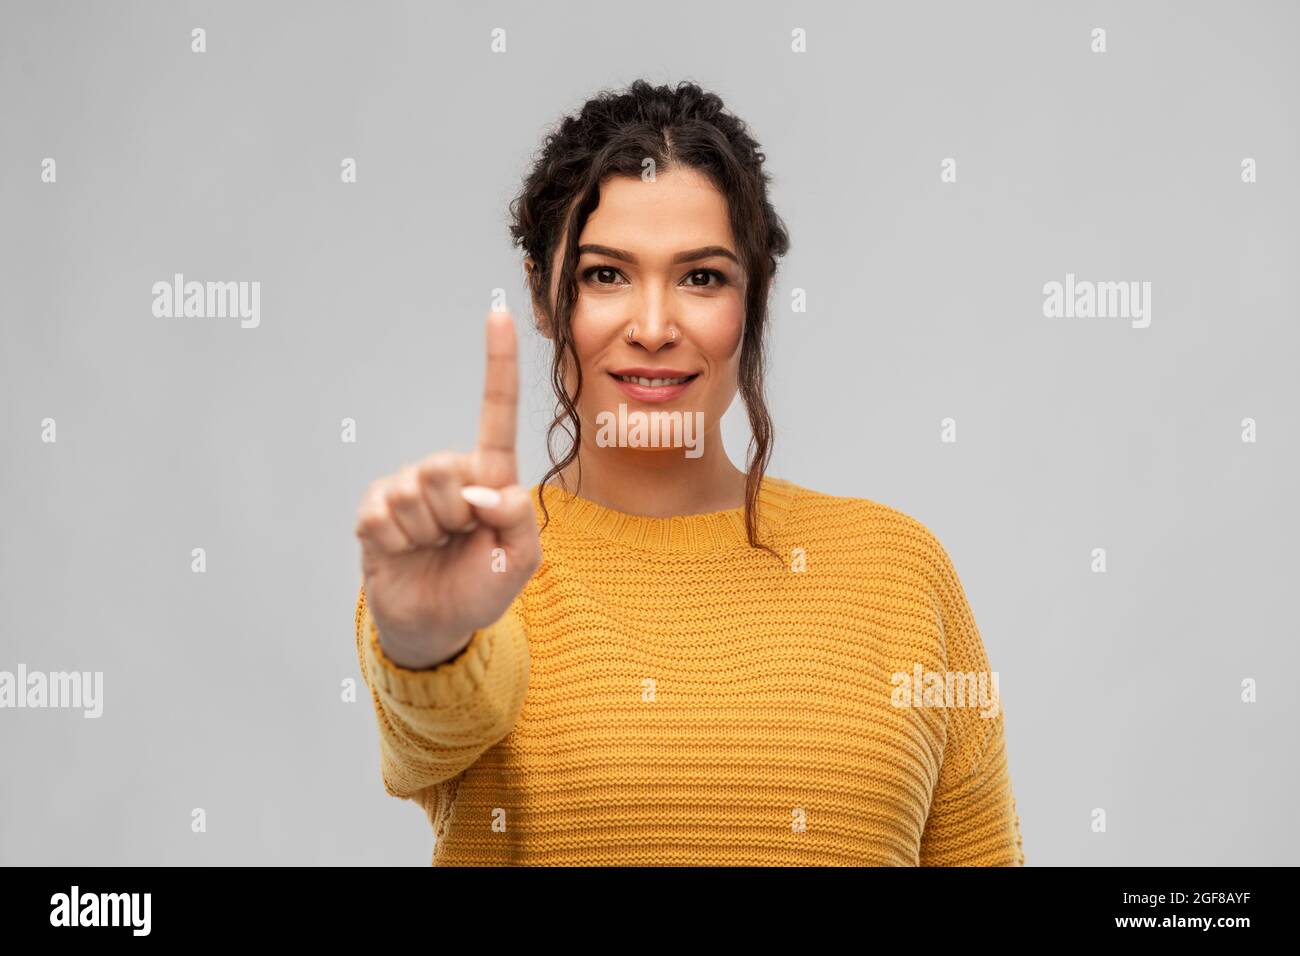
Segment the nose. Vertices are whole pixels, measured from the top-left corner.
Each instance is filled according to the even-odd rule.
[[[680,331],[673,320],[669,306],[668,297],[658,290],[651,290],[646,294],[639,318],[634,320],[630,325],[631,333],[628,338],[629,342],[639,344],[651,352],[657,352],[666,345],[671,345],[680,338]]]

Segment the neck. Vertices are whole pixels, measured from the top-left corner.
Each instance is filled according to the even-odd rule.
[[[733,465],[722,446],[719,428],[715,428],[706,433],[701,457],[692,459],[684,456],[680,448],[648,449],[595,446],[588,429],[584,429],[579,458],[559,473],[565,488],[604,507],[627,514],[661,518],[724,511],[744,507],[747,475]],[[578,461],[581,460],[581,485],[578,480]]]

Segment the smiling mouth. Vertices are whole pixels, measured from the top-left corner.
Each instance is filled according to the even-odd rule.
[[[647,387],[662,387],[683,384],[698,377],[698,373],[690,375],[672,378],[650,378],[638,376],[620,375],[609,373],[618,380],[630,384],[635,384]]]

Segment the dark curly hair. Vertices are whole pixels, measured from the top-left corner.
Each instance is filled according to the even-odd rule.
[[[766,197],[769,177],[762,168],[765,158],[743,121],[726,111],[720,97],[689,81],[655,87],[640,78],[623,91],[602,90],[584,104],[576,116],[566,116],[545,139],[517,197],[510,202],[511,236],[535,264],[528,279],[534,306],[553,329],[551,380],[558,402],[546,438],[552,466],[538,485],[537,494],[547,525],[550,517],[542,492],[547,482],[579,456],[581,425],[576,406],[583,375],[571,331],[571,314],[578,295],[576,277],[578,239],[588,218],[599,204],[600,184],[609,175],[641,176],[644,159],[652,159],[658,172],[676,165],[703,173],[727,199],[731,226],[748,281],[738,387],[747,410],[752,436],[748,449],[745,518],[749,543],[780,557],[768,546],[757,541],[755,511],[759,487],[770,458],[773,428],[764,398],[765,338],[768,293],[778,260],[790,248],[786,228]],[[552,256],[562,236],[565,243],[554,310],[549,303]],[[562,360],[566,351],[572,358],[577,377],[577,392],[570,397],[564,385]],[[562,427],[573,441],[563,460],[555,461],[552,439]],[[564,230],[571,213],[571,228]]]

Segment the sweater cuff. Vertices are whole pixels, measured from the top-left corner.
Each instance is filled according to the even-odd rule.
[[[417,670],[409,669],[396,664],[385,655],[379,638],[376,624],[367,609],[367,632],[366,647],[370,673],[377,689],[395,701],[408,706],[434,708],[454,707],[478,695],[492,667],[494,639],[498,628],[505,626],[512,612],[507,610],[505,618],[489,627],[475,631],[469,643],[455,656],[433,668]]]

